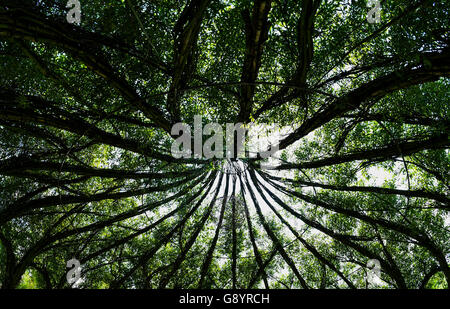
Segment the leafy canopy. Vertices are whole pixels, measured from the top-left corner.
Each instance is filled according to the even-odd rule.
[[[250,1],[212,0],[185,1],[165,0],[81,1],[81,25],[67,23],[66,1],[0,1],[0,280],[2,287],[47,288],[67,287],[66,262],[74,257],[82,263],[83,288],[351,288],[444,288],[449,286],[449,125],[450,25],[448,0],[381,0],[381,23],[369,23],[367,1],[308,0],[295,1],[261,0]],[[169,151],[173,141],[170,128],[180,121],[192,126],[195,115],[201,115],[204,122],[275,124],[288,128],[280,141],[275,169],[261,169],[261,159],[237,159],[174,158]],[[376,282],[367,281],[368,261],[375,259],[381,264],[381,278]]]

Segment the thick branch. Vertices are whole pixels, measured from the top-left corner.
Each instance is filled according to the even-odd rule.
[[[392,92],[415,85],[438,80],[441,76],[450,76],[450,50],[439,53],[434,53],[422,54],[423,59],[427,60],[427,65],[421,64],[414,66],[410,66],[400,70],[391,73],[366,83],[335,100],[329,105],[304,122],[300,127],[280,142],[280,149],[283,149],[292,144],[296,141],[335,118],[339,117],[347,112],[358,109],[363,103],[369,100],[377,100]]]
[[[256,81],[261,64],[261,59],[264,44],[268,37],[268,33],[270,26],[268,19],[268,15],[271,8],[271,0],[256,0],[253,7],[252,16],[250,17],[248,11],[243,11],[243,15],[245,24],[246,44],[246,52],[242,69],[241,82],[244,83],[241,87],[240,110],[238,117],[238,122],[248,122],[252,111],[253,99],[256,85],[252,84]]]

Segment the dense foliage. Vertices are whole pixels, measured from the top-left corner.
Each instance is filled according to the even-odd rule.
[[[368,23],[368,1],[308,0],[149,0],[81,0],[81,25],[67,23],[66,0],[0,0],[0,281],[3,288],[68,288],[66,261],[75,258],[82,263],[83,288],[448,288],[450,280],[449,182],[450,68],[450,2],[446,0],[381,0],[381,22]],[[261,169],[261,159],[237,159],[173,158],[171,127],[179,121],[192,125],[195,114],[202,116],[203,122],[277,124],[285,128],[275,169]],[[368,260],[380,262],[381,278],[376,282],[367,282]]]

